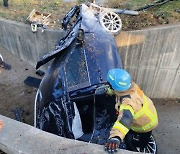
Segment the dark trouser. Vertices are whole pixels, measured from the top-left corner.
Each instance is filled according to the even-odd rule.
[[[144,148],[148,143],[151,135],[152,133],[152,131],[145,133],[137,133],[131,130],[126,134],[125,140],[126,146],[127,149],[133,151],[137,151],[136,147]]]

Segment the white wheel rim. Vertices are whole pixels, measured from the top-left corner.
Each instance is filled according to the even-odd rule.
[[[139,150],[141,149],[138,147],[136,147],[137,151],[139,152],[145,153],[149,153],[156,154],[157,148],[156,143],[152,135],[151,135],[150,139],[152,140],[148,142],[150,143],[148,143],[147,148],[146,146],[143,150],[143,152]]]
[[[112,12],[107,12],[103,14],[100,20],[101,24],[103,27],[104,28],[108,31],[112,33],[116,33],[120,32],[120,31],[122,27],[122,22],[120,18],[116,13]]]

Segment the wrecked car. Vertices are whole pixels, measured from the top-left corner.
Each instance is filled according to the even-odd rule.
[[[34,121],[35,127],[54,134],[64,137],[103,145],[109,136],[111,128],[117,118],[115,108],[115,96],[107,96],[106,93],[108,86],[106,77],[109,70],[115,68],[122,68],[122,62],[113,36],[119,33],[122,27],[122,23],[118,15],[110,9],[106,9],[98,6],[92,3],[88,3],[73,7],[63,18],[62,26],[66,34],[59,42],[55,50],[45,55],[37,64],[36,68],[38,68],[51,60],[53,60],[40,84],[35,100]],[[153,141],[153,151],[156,147]]]

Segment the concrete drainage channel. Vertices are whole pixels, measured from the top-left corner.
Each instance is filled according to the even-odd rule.
[[[10,29],[12,30],[5,29],[12,21],[3,20],[0,25],[1,33],[0,42],[7,50],[0,48],[0,52],[8,63],[12,65],[12,70],[8,71],[1,71],[0,78],[0,101],[2,105],[0,114],[13,118],[12,108],[18,105],[28,111],[25,117],[25,122],[32,125],[33,105],[36,89],[30,88],[23,84],[24,79],[29,75],[34,75],[35,69],[31,66],[10,54],[10,52],[34,66],[37,60],[42,56],[44,52],[50,51],[54,46],[55,42],[59,40],[62,35],[62,32],[51,31],[47,31],[43,34],[38,32],[34,34],[32,33],[27,25],[12,23]],[[120,53],[122,57],[125,67],[130,70],[136,81],[141,83],[146,81],[139,80],[143,77],[143,71],[149,71],[153,74],[156,73],[156,77],[160,76],[158,80],[162,80],[162,73],[164,74],[165,80],[171,81],[170,76],[174,79],[171,87],[167,86],[167,82],[153,82],[156,86],[152,87],[150,95],[158,97],[173,96],[172,99],[179,95],[179,90],[177,82],[179,79],[179,59],[180,54],[178,54],[179,44],[179,25],[165,27],[164,29],[156,28],[149,30],[133,32],[128,32],[127,42],[130,42],[134,34],[143,35],[146,42],[140,43],[140,46],[136,45],[138,44],[127,46],[119,45]],[[103,147],[103,146],[73,141],[40,131],[28,125],[14,121],[6,117],[0,116],[0,119],[4,120],[4,127],[0,133],[0,148],[7,153],[46,153],[44,150],[48,153],[52,152],[55,153],[60,153],[59,150],[63,153],[92,153],[93,150],[96,153],[105,153]],[[159,116],[159,127],[154,132],[158,145],[158,153],[180,153],[180,149],[178,144],[180,136],[179,132],[180,114],[178,111],[180,110],[180,104],[178,100],[160,99],[153,99],[157,108]],[[161,46],[164,46],[163,42],[167,42],[167,39],[162,41],[163,38],[152,36],[156,34],[161,34],[165,37],[174,38],[169,48],[167,43],[165,47],[161,50],[160,46],[156,47],[155,45],[158,45],[157,41],[160,41]],[[148,52],[138,53],[138,49],[145,49],[145,48],[149,42],[151,47],[154,43],[153,49],[158,49],[150,54],[149,53],[150,51],[148,47]],[[30,40],[23,39],[23,43],[16,40],[22,40],[21,36],[24,36],[29,35]],[[141,55],[141,61],[144,65],[139,68],[138,59],[138,55]],[[150,58],[146,62],[143,56],[145,53],[149,54]],[[149,75],[150,76],[145,75],[147,80],[152,81],[155,76]],[[156,44],[148,38],[156,38]],[[23,88],[22,91],[18,91],[20,83]],[[148,92],[148,85],[144,85],[144,89]],[[132,153],[130,152],[121,150],[119,153]],[[171,61],[171,68],[167,65],[168,61]],[[156,94],[155,92],[157,85],[159,90]],[[133,59],[133,61],[129,61],[129,57]],[[72,147],[69,152],[68,146]],[[152,82],[146,82],[147,84],[152,84]],[[17,100],[13,97],[13,96],[17,96]],[[38,149],[43,151],[33,151]],[[135,44],[139,41],[136,39]],[[48,140],[51,142],[43,142]],[[37,48],[34,48],[34,43]],[[154,67],[156,63],[157,68]],[[7,97],[4,96],[6,92]],[[153,67],[149,65],[153,64]],[[43,147],[49,147],[46,149]]]

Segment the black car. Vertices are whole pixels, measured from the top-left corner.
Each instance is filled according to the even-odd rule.
[[[37,64],[37,68],[53,59],[53,61],[41,83],[36,96],[35,105],[35,127],[42,129],[42,130],[68,138],[75,139],[100,144],[104,144],[109,136],[109,132],[117,117],[116,112],[114,107],[115,103],[115,96],[107,96],[106,93],[108,87],[107,80],[107,74],[110,69],[117,68],[122,68],[122,65],[120,57],[114,38],[113,34],[117,34],[121,30],[122,24],[118,15],[96,5],[91,3],[87,3],[72,8],[65,16],[62,23],[62,27],[66,33],[65,37],[60,40],[55,51],[50,52],[41,59]]]

